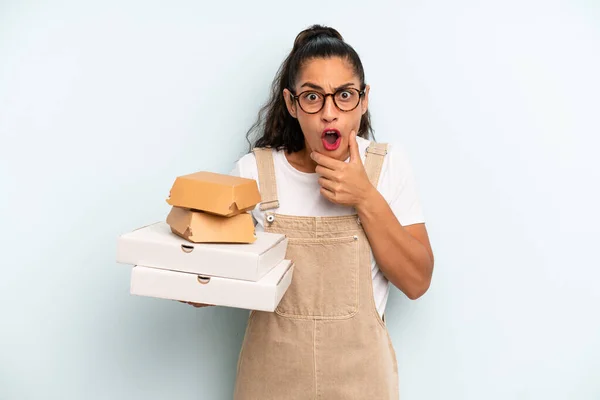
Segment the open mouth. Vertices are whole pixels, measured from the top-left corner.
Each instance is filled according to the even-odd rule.
[[[341,136],[340,132],[336,129],[325,129],[322,134],[322,139],[323,145],[326,150],[335,150],[339,147],[341,140]]]

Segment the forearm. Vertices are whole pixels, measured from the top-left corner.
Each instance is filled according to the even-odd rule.
[[[375,259],[380,269],[389,281],[401,290],[411,299],[415,299],[423,295],[427,290],[430,284],[433,267],[433,262],[426,247],[414,237],[400,224],[387,202],[375,188],[365,199],[362,203],[356,206],[361,223],[370,243]]]

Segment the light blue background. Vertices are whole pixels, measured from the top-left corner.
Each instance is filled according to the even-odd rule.
[[[248,312],[226,308],[197,309],[175,302],[129,296],[129,267],[115,264],[115,239],[121,233],[166,217],[168,191],[175,176],[199,170],[228,171],[247,148],[244,136],[266,98],[271,80],[298,32],[314,22],[335,26],[361,54],[371,86],[371,107],[377,139],[404,145],[412,160],[436,256],[434,282],[426,296],[413,303],[394,289],[386,316],[399,359],[402,399],[410,400],[600,399],[600,264],[597,256],[600,194],[599,135],[600,10],[596,1],[476,1],[328,2],[230,2],[158,1],[46,2],[4,0],[0,9],[0,400],[55,399],[231,399],[235,367]]]

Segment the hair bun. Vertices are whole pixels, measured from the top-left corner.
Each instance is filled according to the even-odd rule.
[[[342,35],[335,29],[330,27],[319,25],[313,25],[298,34],[294,42],[294,48],[296,49],[302,47],[307,43],[317,38],[322,37],[326,37],[341,40],[339,41],[344,41]]]

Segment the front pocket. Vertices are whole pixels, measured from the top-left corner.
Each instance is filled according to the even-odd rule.
[[[341,319],[351,317],[357,313],[359,300],[359,241],[357,236],[334,238],[288,238],[286,258],[295,262],[294,273],[291,284],[275,311],[280,315],[295,318],[318,319]]]

